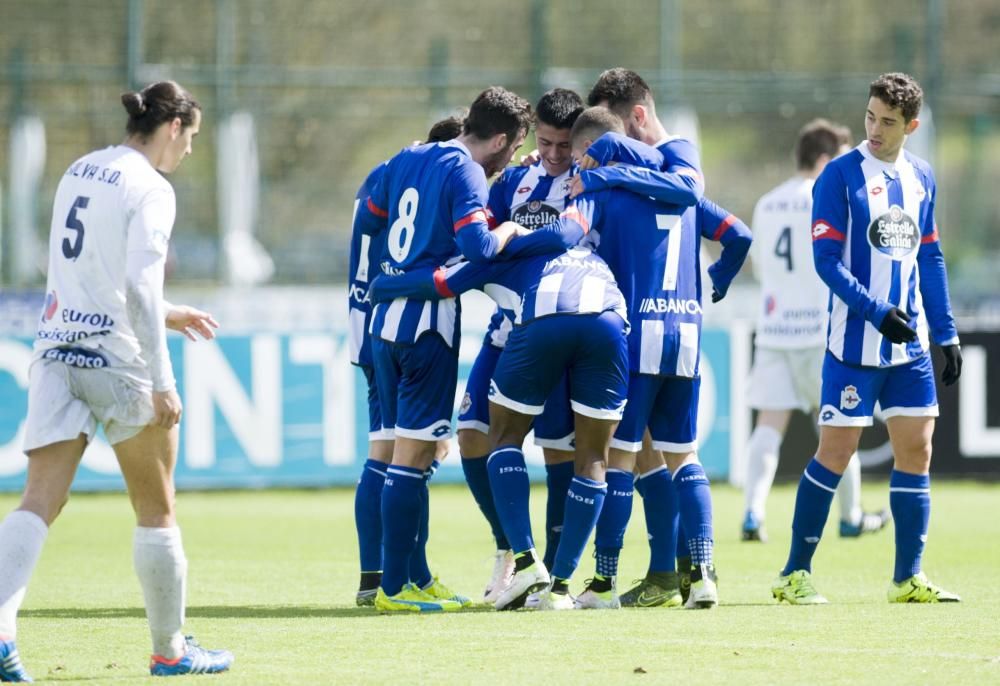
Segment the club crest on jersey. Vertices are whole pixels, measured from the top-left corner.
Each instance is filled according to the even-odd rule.
[[[916,223],[900,206],[893,204],[886,213],[874,219],[871,223],[868,230],[868,240],[873,249],[894,259],[899,260],[912,254],[919,248],[920,240],[920,233]]]
[[[46,322],[52,320],[58,307],[58,299],[57,294],[54,290],[46,294],[45,304],[43,310],[43,318]]]
[[[529,229],[535,229],[553,222],[557,220],[561,210],[541,201],[535,200],[526,203],[515,208],[512,213],[511,220]]]
[[[846,385],[841,393],[840,404],[841,409],[852,410],[856,408],[860,404],[861,400],[856,387],[853,385]]]
[[[777,306],[776,299],[772,295],[768,295],[764,300],[765,310],[766,315],[771,315],[775,310]]]
[[[459,414],[462,415],[468,413],[471,408],[471,397],[470,393],[466,392],[463,397],[459,410]]]

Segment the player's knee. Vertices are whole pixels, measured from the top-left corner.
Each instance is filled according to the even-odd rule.
[[[29,493],[25,493],[18,508],[18,509],[31,512],[43,520],[48,526],[52,525],[68,502],[70,493],[66,492],[58,495],[52,494],[42,495]]]
[[[486,434],[474,429],[460,429],[458,432],[458,443],[461,455],[464,457],[480,457],[489,453],[490,449],[490,443],[489,438]]]
[[[906,448],[896,451],[895,460],[895,468],[906,473],[919,474],[928,473],[932,455],[932,448],[930,442],[918,442],[904,447]]]

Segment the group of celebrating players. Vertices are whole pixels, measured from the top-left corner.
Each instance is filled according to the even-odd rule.
[[[556,88],[543,95],[533,113],[528,102],[503,88],[488,88],[473,102],[466,117],[436,123],[426,144],[410,146],[373,170],[357,194],[351,251],[349,297],[353,362],[363,369],[369,386],[370,448],[354,500],[362,568],[357,601],[385,611],[452,611],[473,603],[441,582],[428,567],[429,482],[449,439],[457,373],[461,292],[483,290],[497,305],[467,385],[458,416],[458,439],[466,481],[495,538],[497,557],[483,599],[501,611],[527,607],[544,610],[666,606],[710,608],[718,604],[710,485],[697,456],[702,237],[722,243],[721,257],[708,268],[713,303],[722,300],[751,247],[751,232],[744,223],[706,198],[698,153],[690,141],[668,135],[657,117],[651,90],[637,73],[621,68],[604,71],[584,101],[571,90]],[[867,140],[851,150],[847,130],[819,119],[802,130],[797,148],[799,175],[759,203],[754,227],[787,218],[772,252],[786,264],[785,288],[770,289],[775,264],[761,258],[765,295],[754,373],[760,421],[750,443],[746,540],[763,540],[763,507],[790,409],[819,410],[820,447],[799,485],[790,559],[772,589],[775,598],[798,604],[826,602],[811,584],[810,563],[842,474],[854,463],[845,482],[841,535],[881,530],[890,515],[860,510],[856,450],[861,427],[870,424],[877,402],[889,429],[896,459],[889,499],[896,520],[897,562],[889,600],[925,602],[958,599],[928,581],[919,567],[929,514],[930,436],[937,411],[928,335],[946,352],[945,383],[958,379],[961,360],[933,214],[935,184],[929,165],[901,149],[906,135],[916,130],[922,93],[912,77],[886,73],[871,85],[866,119]],[[649,571],[637,586],[619,595],[616,574],[635,489],[642,495],[650,549]],[[532,428],[545,456],[548,492],[545,555],[538,555],[532,535],[523,441]],[[592,533],[596,572],[574,599],[568,584]],[[527,164],[506,168],[533,121],[538,148]],[[814,348],[826,329],[826,354]],[[814,382],[822,365],[823,391]]]
[[[548,91],[535,107],[501,87],[481,92],[464,117],[435,124],[426,143],[408,147],[373,171],[358,194],[351,247],[350,324],[354,359],[368,379],[371,435],[355,503],[362,572],[357,601],[385,612],[450,611],[473,603],[441,583],[428,566],[429,482],[446,448],[456,394],[461,292],[479,288],[498,303],[460,406],[459,442],[466,481],[496,540],[496,564],[483,598],[500,610],[679,606],[707,609],[718,605],[710,484],[697,457],[702,237],[722,243],[721,257],[707,269],[713,303],[723,298],[752,245],[750,229],[706,198],[698,153],[690,141],[668,135],[656,115],[652,92],[636,73],[618,68],[603,72],[586,100],[565,88]],[[944,354],[943,383],[955,383],[962,368],[935,219],[936,183],[929,165],[901,148],[916,127],[923,93],[911,76],[883,74],[870,86],[863,143],[848,151],[839,128],[822,122],[805,128],[799,142],[800,182],[762,200],[754,217],[811,215],[811,225],[790,220],[772,239],[778,267],[761,258],[765,295],[755,374],[769,390],[755,398],[761,421],[751,441],[746,540],[762,540],[763,505],[789,408],[819,409],[820,443],[798,486],[789,558],[771,592],[794,605],[827,602],[812,585],[811,564],[837,487],[878,404],[888,427],[895,460],[890,482],[890,507],[895,524],[896,564],[888,595],[890,602],[958,601],[924,576],[920,564],[928,527],[930,443],[937,407],[929,350],[932,339]],[[153,642],[152,675],[224,672],[234,660],[229,650],[207,650],[182,632],[187,564],[175,515],[173,480],[181,406],[166,345],[166,328],[210,339],[217,324],[209,313],[163,300],[164,265],[175,214],[174,192],[164,177],[184,161],[201,126],[201,106],[180,85],[167,80],[121,96],[129,116],[124,143],[89,153],[69,166],[55,193],[46,296],[35,343],[24,437],[29,470],[22,501],[0,524],[0,681],[30,681],[16,648],[17,615],[49,530],[65,503],[80,459],[100,424],[116,453],[136,516],[133,557]],[[634,489],[642,496],[651,557],[645,579],[619,597],[615,580]],[[545,453],[548,491],[545,551],[540,557],[532,537],[523,442],[531,429]],[[594,529],[596,573],[574,599],[568,585]],[[881,528],[886,517],[859,513],[856,490],[840,529],[848,534]],[[538,160],[506,168],[534,123]],[[818,277],[830,318],[806,302]],[[822,356],[820,398],[803,383]],[[784,268],[793,277],[774,290],[767,279]],[[809,230],[812,256],[800,253]],[[815,349],[825,327],[825,352]]]

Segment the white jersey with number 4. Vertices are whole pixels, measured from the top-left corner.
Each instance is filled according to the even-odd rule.
[[[811,221],[813,180],[796,175],[763,196],[755,207],[752,223],[753,242],[752,253],[754,272],[761,285],[761,302],[756,331],[756,344],[763,347],[785,349],[825,346],[829,291],[815,271],[812,250]]]
[[[175,197],[172,187],[143,154],[129,147],[120,145],[89,153],[72,164],[61,179],[55,197],[51,227],[46,300],[40,319],[35,344],[36,355],[64,361],[73,366],[104,367],[108,360],[99,354],[105,350],[123,363],[135,363],[140,354],[140,348],[126,310],[126,255],[133,251],[153,252],[165,258],[175,215]]]

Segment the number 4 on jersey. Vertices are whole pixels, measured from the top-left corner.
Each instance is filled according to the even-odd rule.
[[[62,251],[64,256],[68,259],[75,259],[81,254],[85,230],[84,224],[77,216],[77,209],[82,210],[87,208],[89,204],[89,197],[83,196],[78,196],[75,200],[70,210],[66,220],[66,228],[77,233],[72,243],[68,237],[64,238],[62,244]]]
[[[780,233],[774,249],[775,256],[785,260],[787,271],[791,272],[793,268],[791,238],[791,227],[784,227]]]

